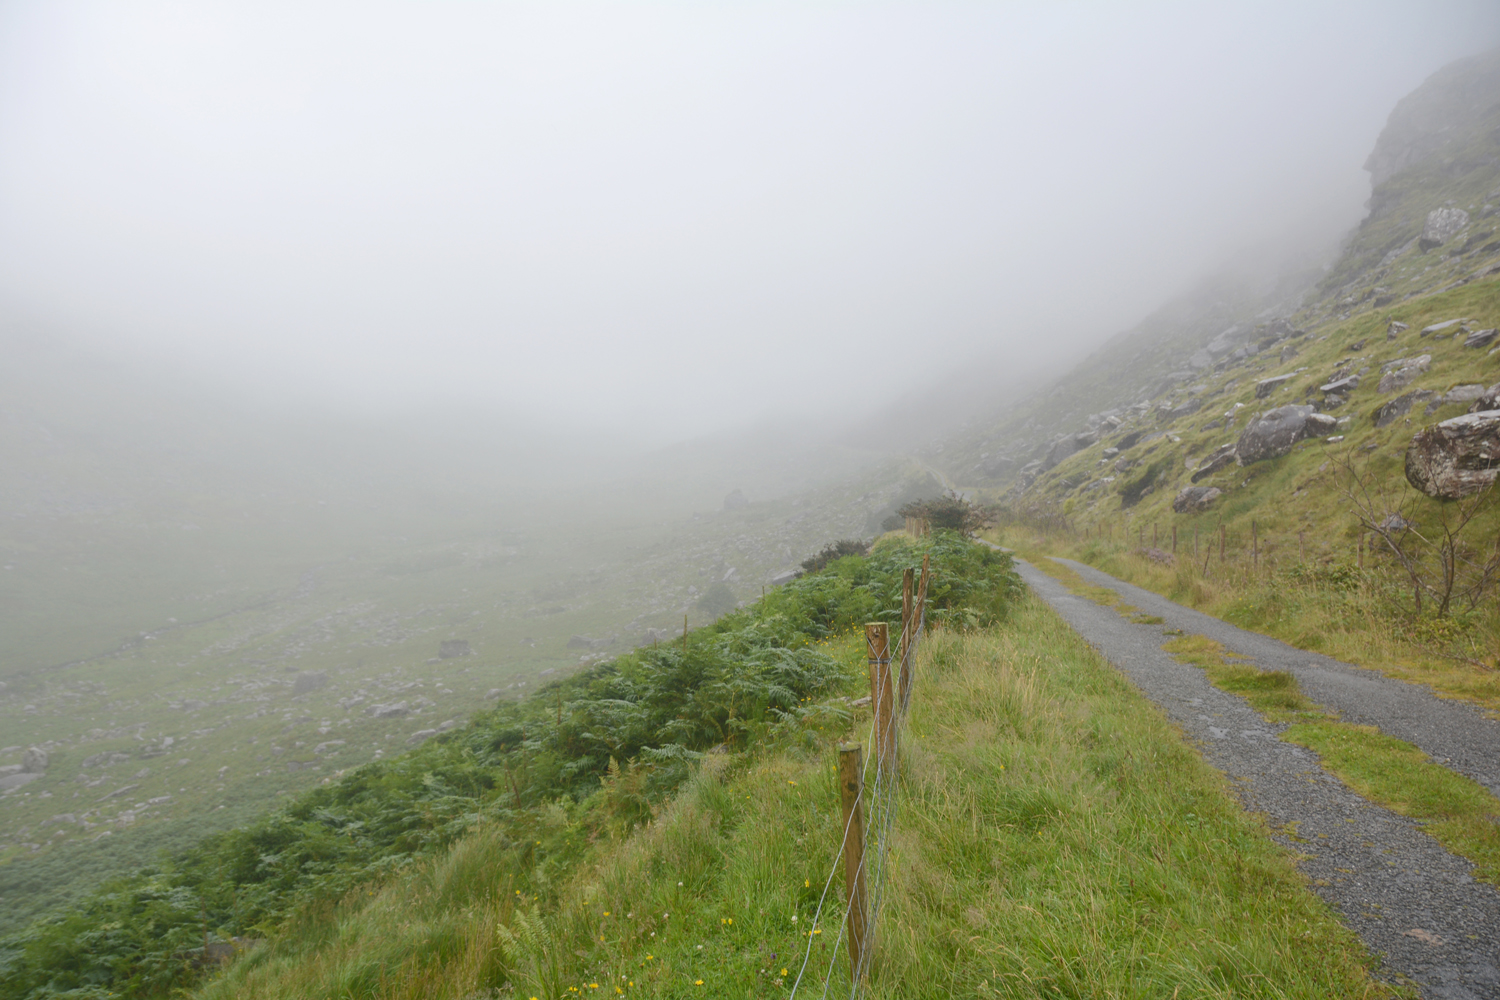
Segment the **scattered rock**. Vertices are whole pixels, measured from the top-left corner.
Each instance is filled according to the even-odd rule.
[[[503,689],[499,688],[492,688],[487,691],[485,695],[485,700],[493,700],[501,697],[503,693]]]
[[[1163,565],[1172,565],[1175,561],[1174,556],[1170,553],[1155,547],[1149,547],[1138,549],[1137,553],[1153,561]]]
[[[1409,325],[1398,321],[1393,320],[1388,324],[1386,338],[1388,341],[1395,340],[1400,333],[1409,329]]]
[[[1351,352],[1355,352],[1364,348],[1366,341],[1364,340],[1359,340],[1349,345],[1346,349]]]
[[[117,751],[113,752],[105,751],[88,757],[84,759],[81,766],[86,769],[96,767],[126,762],[131,759],[129,755]]]
[[[1202,405],[1202,400],[1198,399],[1192,399],[1167,411],[1164,415],[1167,420],[1175,420],[1192,414],[1198,411]]]
[[[1360,376],[1356,374],[1334,380],[1319,386],[1319,391],[1326,393],[1336,393],[1346,395],[1358,387],[1360,383]]]
[[[1463,384],[1451,387],[1443,396],[1441,401],[1445,404],[1464,403],[1473,403],[1485,395],[1486,389],[1482,384]]]
[[[405,742],[409,745],[418,745],[424,742],[429,738],[437,734],[438,730],[434,729],[425,729],[412,733]]]
[[[1173,511],[1180,514],[1201,512],[1208,509],[1217,498],[1222,495],[1222,491],[1215,487],[1190,486],[1180,491],[1174,499],[1172,506]]]
[[[1418,245],[1425,251],[1444,244],[1469,223],[1469,216],[1467,212],[1454,206],[1435,209],[1428,213]]]
[[[1476,412],[1500,409],[1500,382],[1484,390],[1471,406],[1469,412]]]
[[[1420,331],[1419,336],[1424,337],[1443,331],[1463,322],[1461,318],[1445,321],[1425,327]]]
[[[1464,342],[1463,347],[1476,349],[1490,346],[1500,334],[1500,329],[1491,328],[1469,333]]]
[[[1260,380],[1255,383],[1255,398],[1260,399],[1265,398],[1278,388],[1282,386],[1296,376],[1288,374]]]
[[[386,704],[375,704],[366,709],[365,714],[370,717],[379,719],[398,718],[406,716],[409,712],[409,707],[407,701],[401,701],[396,703]]]
[[[724,498],[723,505],[724,510],[733,510],[747,506],[750,503],[743,493],[741,489],[735,489]]]
[[[1373,424],[1378,428],[1383,428],[1407,414],[1416,403],[1432,399],[1436,394],[1428,390],[1414,390],[1384,404],[1372,412]]]
[[[1483,411],[1459,416],[1422,429],[1414,436],[1406,452],[1405,475],[1412,486],[1429,496],[1441,499],[1456,499],[1482,491],[1493,484],[1500,466],[1500,411]]]
[[[439,659],[452,659],[472,655],[473,652],[467,640],[442,640],[440,644]]]
[[[24,750],[22,757],[22,773],[39,774],[46,772],[49,761],[49,757],[46,751],[34,746]]]
[[[1285,363],[1293,359],[1298,356],[1298,352],[1294,345],[1290,344],[1286,344],[1280,352],[1279,359],[1281,363]]]
[[[1336,426],[1337,422],[1335,418],[1319,413],[1310,405],[1287,405],[1272,409],[1251,422],[1240,436],[1235,448],[1238,463],[1242,466],[1282,456],[1290,452],[1296,443],[1310,436],[1321,436]]]
[[[1400,531],[1414,526],[1414,522],[1409,521],[1397,513],[1389,514],[1378,523],[1378,527],[1382,530],[1387,531]]]
[[[1382,376],[1376,390],[1382,394],[1402,390],[1420,375],[1428,371],[1432,356],[1424,354],[1416,358],[1394,361],[1382,366]]]
[[[1217,449],[1203,460],[1191,477],[1191,481],[1196,483],[1212,474],[1233,464],[1236,459],[1236,446],[1233,442],[1224,445]]]
[[[293,696],[300,695],[325,688],[328,683],[328,676],[326,672],[306,672],[297,674],[293,684]]]
[[[341,740],[333,740],[321,743],[315,746],[313,752],[316,754],[323,754],[336,749],[345,745],[347,741]]]

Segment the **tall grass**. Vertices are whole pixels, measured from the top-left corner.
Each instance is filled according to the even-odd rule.
[[[1289,858],[1240,807],[1224,783],[1139,694],[1038,601],[1025,597],[1006,623],[989,630],[935,631],[919,656],[916,693],[903,750],[900,808],[870,984],[871,996],[1279,997],[1388,995],[1367,973],[1368,958],[1355,938],[1306,887]],[[207,998],[371,998],[515,996],[782,997],[802,974],[799,996],[821,995],[830,969],[832,993],[848,993],[847,959],[837,942],[841,878],[833,878],[820,924],[812,923],[841,839],[834,745],[864,727],[831,705],[770,731],[756,752],[708,756],[683,790],[644,829],[600,837],[571,873],[549,873],[523,863],[526,845],[506,842],[499,828],[476,829],[443,856],[308,916],[297,931],[238,963],[200,993]],[[560,810],[542,821],[564,829],[573,819]],[[838,655],[858,657],[858,637],[848,637]]]
[[[1120,579],[1229,622],[1280,639],[1296,647],[1321,653],[1411,682],[1429,685],[1441,696],[1460,698],[1500,712],[1500,669],[1495,669],[1500,622],[1493,599],[1472,614],[1444,619],[1413,616],[1405,606],[1405,587],[1371,557],[1366,570],[1349,563],[1302,562],[1293,550],[1264,555],[1258,568],[1245,553],[1231,550],[1221,563],[1215,537],[1211,549],[1206,535],[1195,561],[1185,539],[1179,556],[1170,566],[1159,563],[1119,540],[1097,539],[1014,528],[996,533],[996,539],[1021,551],[1037,568],[1077,587],[1099,590],[1047,557],[1057,555],[1089,564]]]

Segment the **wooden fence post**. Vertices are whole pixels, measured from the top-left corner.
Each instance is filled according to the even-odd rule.
[[[865,625],[871,691],[876,763],[883,775],[895,774],[895,738],[890,651],[887,625],[883,621]]]
[[[1258,570],[1258,535],[1256,522],[1252,519],[1252,556],[1254,568]]]
[[[900,664],[899,681],[899,695],[900,710],[903,715],[909,706],[910,698],[911,672],[910,660],[913,648],[915,624],[913,617],[913,592],[915,571],[913,567],[907,567],[903,574],[902,628],[900,638],[898,656]]]
[[[865,874],[864,865],[864,832],[861,803],[862,783],[862,749],[860,744],[839,748],[839,774],[844,834],[841,847],[844,860],[846,896],[848,904],[846,925],[852,982],[859,983],[865,972],[868,953]]]

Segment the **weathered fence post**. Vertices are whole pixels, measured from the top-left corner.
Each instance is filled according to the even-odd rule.
[[[1252,558],[1254,568],[1258,570],[1258,539],[1257,526],[1256,522],[1252,519]]]
[[[898,655],[900,663],[899,688],[900,709],[903,716],[910,703],[911,669],[910,661],[913,651],[915,623],[913,616],[913,592],[915,571],[913,567],[907,567],[903,574],[902,627]]]
[[[867,649],[870,678],[876,761],[882,774],[889,775],[895,772],[895,735],[888,627],[884,622],[866,624]]]
[[[839,749],[839,776],[844,832],[842,852],[844,858],[846,895],[848,904],[846,923],[852,982],[857,984],[864,975],[868,951],[864,854],[864,832],[861,803],[862,783],[862,749],[859,744]]]

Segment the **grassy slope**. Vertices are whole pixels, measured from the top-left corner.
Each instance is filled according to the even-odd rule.
[[[1289,858],[1238,805],[1220,776],[1204,765],[1152,708],[1043,606],[1027,597],[1006,626],[975,634],[936,633],[923,650],[906,748],[904,790],[872,984],[874,996],[950,995],[1245,996],[1380,995],[1358,942],[1303,885]],[[355,892],[336,907],[318,912],[273,945],[241,960],[199,994],[205,997],[460,997],[513,984],[517,995],[784,996],[812,942],[803,989],[821,989],[825,968],[847,988],[846,964],[836,948],[837,918],[811,923],[838,837],[838,793],[832,774],[833,747],[848,731],[815,713],[756,752],[709,767],[649,825],[630,836],[598,841],[577,871],[559,880],[504,863],[510,848],[482,830],[418,872]],[[847,639],[832,646],[857,663],[859,647]]]
[[[1393,358],[1430,353],[1432,369],[1409,387],[1445,391],[1454,384],[1500,382],[1500,356],[1465,348],[1452,336],[1421,338],[1421,327],[1454,317],[1470,317],[1474,329],[1500,325],[1500,279],[1487,279],[1441,294],[1413,300],[1390,311],[1412,328],[1388,343],[1385,316],[1367,312],[1297,342],[1298,357],[1208,378],[1211,406],[1161,429],[1163,436],[1125,452],[1139,466],[1124,475],[1100,458],[1108,439],[1068,459],[1026,498],[1035,510],[1062,513],[1072,531],[1016,526],[999,536],[1034,551],[1067,555],[1249,628],[1495,708],[1500,708],[1500,675],[1436,653],[1441,647],[1475,660],[1492,656],[1500,637],[1490,600],[1454,625],[1437,630],[1410,617],[1410,596],[1388,553],[1366,552],[1366,572],[1355,586],[1330,583],[1329,570],[1353,571],[1358,562],[1358,521],[1345,492],[1354,481],[1344,463],[1381,484],[1389,494],[1389,510],[1405,496],[1420,527],[1431,528],[1444,513],[1443,506],[1406,487],[1402,469],[1406,444],[1419,427],[1464,412],[1467,404],[1448,404],[1428,416],[1419,404],[1408,417],[1376,429],[1370,413],[1398,393],[1378,394],[1378,364]],[[1199,483],[1226,492],[1207,513],[1179,515],[1170,508],[1176,492],[1190,483],[1190,463],[1236,437],[1250,413],[1302,399],[1343,361],[1373,369],[1343,407],[1330,412],[1349,421],[1338,429],[1342,442],[1304,441],[1283,458],[1223,470]],[[1135,506],[1123,507],[1117,490],[1153,464],[1163,469],[1157,482]],[[1492,509],[1469,526],[1466,537],[1481,550],[1500,533],[1500,509]],[[1256,401],[1252,380],[1308,368],[1270,399]],[[1142,545],[1170,549],[1173,527],[1177,530],[1176,563],[1169,568],[1135,554]],[[1240,414],[1234,432],[1203,427],[1230,410]],[[1227,531],[1226,559],[1218,557],[1220,526]],[[1259,544],[1259,565],[1251,558],[1252,521]],[[1361,340],[1366,346],[1354,353],[1347,346]]]
[[[495,687],[511,697],[579,666],[633,648],[648,628],[679,631],[686,611],[696,627],[705,621],[694,594],[734,566],[731,586],[742,601],[760,595],[759,581],[812,552],[831,535],[860,533],[901,471],[868,472],[792,496],[689,517],[684,505],[723,494],[704,470],[680,498],[646,482],[567,499],[419,486],[368,496],[359,481],[327,475],[285,496],[275,486],[295,477],[295,463],[273,467],[269,498],[244,494],[245,475],[192,460],[169,463],[163,483],[110,456],[67,445],[82,432],[54,426],[50,436],[27,435],[25,422],[0,434],[8,454],[31,476],[10,481],[4,504],[26,514],[1,524],[0,633],[7,654],[0,666],[0,764],[20,763],[21,747],[40,744],[52,756],[46,777],[0,800],[0,931],[18,927],[38,911],[211,832],[252,821],[274,804],[355,765],[405,749],[411,734],[468,716]],[[408,717],[377,721],[364,713],[374,703],[408,701]],[[466,639],[475,655],[436,662],[440,641]],[[328,686],[298,696],[292,686],[299,672],[327,674]],[[597,651],[568,647],[575,633],[613,640]],[[128,759],[84,769],[84,759],[113,751]],[[78,497],[107,496],[110,503],[88,508]]]

